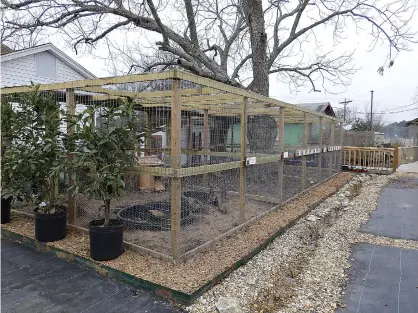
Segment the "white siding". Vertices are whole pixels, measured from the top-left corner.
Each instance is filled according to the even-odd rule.
[[[37,83],[50,83],[86,79],[88,79],[70,67],[62,61],[54,56],[56,63],[57,79],[55,80],[49,78],[41,77],[36,75],[36,62],[35,54],[18,58],[13,60],[1,62],[1,87],[27,85],[32,82]],[[50,52],[41,52],[45,54]]]
[[[36,71],[35,56],[31,55],[8,61],[1,62],[1,87],[10,86],[29,85],[32,81],[35,83],[53,83],[54,80],[42,77],[36,77]]]
[[[81,80],[86,79],[88,78],[83,76],[83,75],[79,73],[59,59],[57,59],[57,81],[62,82],[66,81]]]

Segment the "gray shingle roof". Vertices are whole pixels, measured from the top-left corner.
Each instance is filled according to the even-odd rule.
[[[329,115],[336,116],[333,109],[329,102],[322,102],[320,103],[300,103],[296,105],[315,111],[323,113],[326,113],[327,108],[329,107],[331,112],[333,113],[327,115]]]
[[[3,55],[13,52],[15,50],[13,50],[7,46],[3,44],[1,44],[1,49],[0,54]]]

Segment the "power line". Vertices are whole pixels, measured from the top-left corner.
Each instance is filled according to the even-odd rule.
[[[407,105],[394,108],[388,109],[386,109],[380,112],[385,112],[401,109],[407,107],[414,106],[412,105],[417,105],[418,103],[418,102],[417,102]]]
[[[389,114],[394,114],[406,112],[416,110],[418,110],[418,108],[413,108],[411,109],[404,110],[393,112],[375,112],[372,114],[382,114],[380,115]],[[370,112],[354,112],[357,114],[370,114]]]

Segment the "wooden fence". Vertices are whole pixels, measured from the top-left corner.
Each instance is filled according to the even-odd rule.
[[[381,173],[389,173],[395,171],[399,163],[399,149],[396,145],[395,148],[386,148],[364,147],[344,147],[343,154],[343,164],[346,165],[365,168],[371,171]]]

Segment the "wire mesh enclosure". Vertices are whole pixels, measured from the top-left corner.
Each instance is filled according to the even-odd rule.
[[[168,72],[68,82],[38,86],[39,90],[55,97],[55,101],[70,114],[80,114],[87,107],[94,107],[94,117],[92,121],[97,128],[103,121],[103,110],[110,106],[122,105],[128,101],[135,104],[138,130],[143,140],[139,141],[134,151],[126,151],[135,155],[135,162],[124,174],[125,188],[123,195],[111,202],[111,215],[125,221],[125,241],[138,251],[173,261],[184,260],[222,238],[243,227],[271,210],[279,209],[283,202],[296,196],[310,187],[330,177],[341,168],[341,154],[342,132],[339,120],[334,117],[266,97],[178,70]],[[91,220],[103,217],[102,201],[79,194],[75,196],[65,194],[67,186],[60,183],[59,190],[69,207],[69,222],[85,228]],[[2,89],[2,93],[18,104],[20,95],[30,91],[30,87],[11,87]],[[77,132],[77,125],[67,125],[63,122],[61,129],[65,132]],[[75,157],[72,152],[68,150],[69,157]]]

